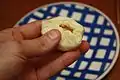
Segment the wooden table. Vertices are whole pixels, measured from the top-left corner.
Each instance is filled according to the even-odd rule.
[[[0,25],[0,30],[11,27],[22,17],[27,13],[32,10],[42,5],[58,1],[66,1],[64,0],[1,0],[0,5],[0,23],[1,27]],[[99,9],[105,13],[105,14],[109,16],[112,21],[113,21],[116,26],[116,27],[118,31],[120,36],[120,24],[117,23],[116,7],[116,0],[77,0],[75,1],[80,2],[91,5]],[[111,71],[104,79],[105,80],[119,80],[120,78],[120,58],[117,61],[116,65],[114,67]],[[65,0],[67,1],[69,0]],[[120,57],[120,55],[118,56]],[[120,5],[119,6],[120,8]]]

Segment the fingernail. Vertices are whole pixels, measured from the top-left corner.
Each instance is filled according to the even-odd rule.
[[[59,35],[58,31],[54,30],[51,30],[48,34],[50,38],[51,39],[55,39],[59,37]]]

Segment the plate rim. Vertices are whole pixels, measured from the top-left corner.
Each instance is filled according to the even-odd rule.
[[[112,26],[113,29],[115,33],[116,39],[116,43],[117,41],[116,46],[116,54],[113,60],[112,61],[111,65],[106,69],[108,70],[104,70],[106,71],[100,75],[96,80],[101,80],[102,79],[111,71],[115,64],[119,56],[119,48],[120,50],[119,46],[120,48],[119,42],[120,44],[119,39],[119,37],[117,29],[112,21],[107,15],[97,8],[92,6],[91,5],[80,2],[68,1],[66,1],[62,2],[64,1],[60,1],[58,2],[48,3],[40,6],[28,12],[27,11],[27,15],[26,13],[22,18],[21,16],[20,20],[18,20],[16,24],[13,26],[15,27],[22,21],[23,21],[26,16],[27,18],[27,16],[41,8],[53,5],[60,4],[75,4],[79,6],[83,6],[88,7],[98,12],[108,20]]]

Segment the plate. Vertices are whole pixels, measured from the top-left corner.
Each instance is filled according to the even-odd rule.
[[[17,22],[17,25],[23,25],[37,20],[41,20],[52,17],[59,16],[66,16],[74,19],[79,23],[83,25],[85,29],[85,34],[84,32],[83,40],[87,40],[90,44],[90,48],[88,52],[83,55],[80,56],[78,60],[77,60],[69,66],[62,70],[61,72],[50,78],[50,80],[90,80],[98,80],[102,79],[105,75],[107,75],[109,71],[113,68],[118,57],[119,49],[119,38],[118,33],[113,23],[104,13],[97,9],[91,6],[85,4],[73,2],[56,2],[58,3],[53,3],[42,6],[30,12]]]

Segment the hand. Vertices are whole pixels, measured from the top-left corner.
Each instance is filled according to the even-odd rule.
[[[41,36],[40,32],[41,26],[41,21],[38,21],[24,25],[20,27],[16,27],[0,31],[0,80],[45,80],[54,75],[64,68],[71,64],[73,62],[78,58],[79,58],[80,54],[87,51],[89,49],[89,45],[86,41],[82,41],[82,42],[79,48],[73,51],[65,52],[65,53],[58,51],[57,51],[56,47],[60,40],[60,32],[56,30],[52,30],[45,34],[46,35]]]

